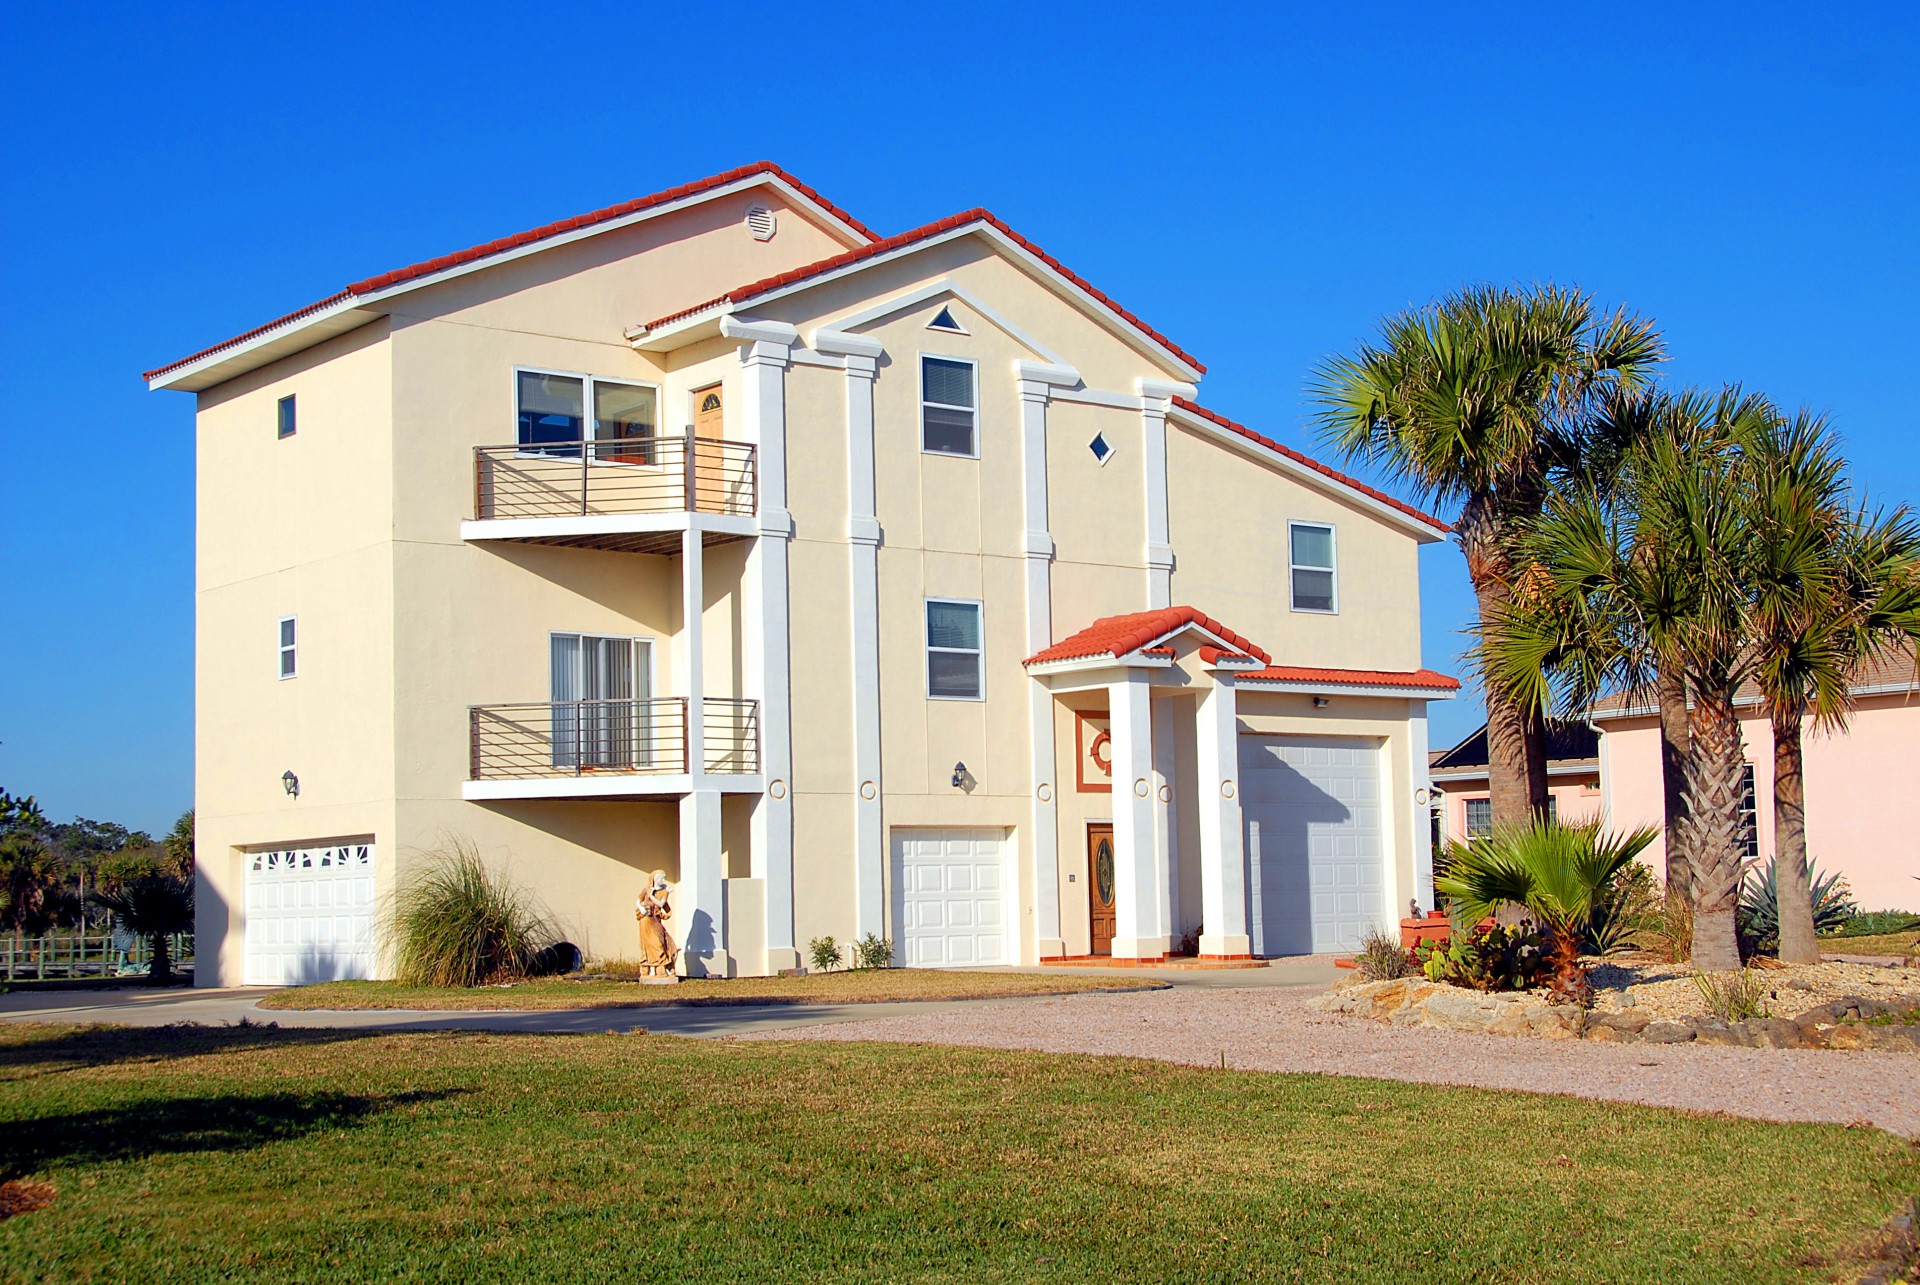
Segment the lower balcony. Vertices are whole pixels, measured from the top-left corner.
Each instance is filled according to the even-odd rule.
[[[473,706],[470,710],[470,769],[462,794],[469,800],[672,797],[700,788],[730,793],[756,793],[761,789],[758,703],[754,700],[711,697],[696,702],[680,697]],[[691,720],[697,709],[701,746],[696,762],[690,762]]]

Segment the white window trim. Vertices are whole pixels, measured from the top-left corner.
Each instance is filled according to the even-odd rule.
[[[614,633],[582,630],[554,629],[549,631],[548,658],[552,656],[552,641],[557,637],[608,639],[625,641],[631,644],[644,644],[646,649],[646,675],[648,696],[640,699],[650,700],[660,698],[657,685],[658,675],[657,635],[625,635]],[[549,670],[548,687],[548,701],[552,704],[551,675]]]
[[[926,700],[985,702],[985,629],[983,601],[945,597],[928,597],[923,600],[922,618],[923,640],[923,668]],[[980,646],[976,648],[935,647],[930,640],[929,608],[934,605],[965,605],[975,608],[979,627]],[[935,694],[932,690],[931,657],[936,651],[945,654],[965,655],[970,654],[975,657],[978,680],[978,694],[973,696]]]
[[[1118,447],[1105,438],[1104,430],[1097,430],[1093,438],[1089,439],[1087,445],[1090,452],[1095,454],[1096,462],[1098,466],[1104,469],[1118,453]],[[1102,456],[1092,451],[1092,444],[1094,440],[1100,440],[1104,442],[1107,448],[1106,454]]]
[[[285,681],[298,676],[298,648],[299,644],[297,616],[290,615],[278,619],[276,623],[276,663],[279,680]],[[285,626],[290,624],[294,626],[294,640],[292,644],[287,644],[280,641],[284,635]],[[290,670],[286,663],[290,657],[293,663]]]
[[[1463,836],[1469,841],[1488,836],[1491,832],[1491,809],[1490,799],[1477,797],[1464,800],[1462,816]],[[1486,804],[1488,812],[1487,828],[1476,835],[1472,819],[1476,804]]]
[[[980,408],[981,392],[977,360],[970,358],[922,351],[917,354],[918,359],[919,401],[921,409],[921,453],[946,458],[977,460],[981,458],[982,421]],[[925,384],[925,359],[930,359],[966,365],[972,372],[973,393],[975,405],[971,408],[931,402],[927,399]],[[964,454],[955,452],[930,450],[926,446],[926,430],[925,411],[930,406],[948,410],[969,410],[973,417],[972,452]]]
[[[1337,525],[1327,522],[1289,520],[1287,532],[1288,574],[1288,594],[1290,610],[1307,614],[1338,615],[1340,610]],[[1294,573],[1296,569],[1331,572],[1332,578],[1331,606],[1327,608],[1301,607],[1294,600]],[[1293,532],[1298,526],[1328,531],[1332,567],[1311,566],[1295,563],[1293,552]]]
[[[516,364],[511,371],[509,392],[513,409],[515,444],[526,455],[545,454],[527,448],[518,441],[519,397],[519,376],[523,373],[583,380],[583,429],[586,441],[598,441],[593,384],[597,381],[652,390],[655,398],[655,419],[653,440],[657,441],[664,436],[661,422],[664,417],[664,388],[659,384],[648,380]],[[640,468],[664,466],[596,459],[591,462],[596,466]]]
[[[277,398],[275,405],[275,416],[276,440],[283,441],[297,435],[298,429],[297,393],[289,393]],[[283,429],[284,409],[291,403],[294,414],[294,427],[290,432]]]

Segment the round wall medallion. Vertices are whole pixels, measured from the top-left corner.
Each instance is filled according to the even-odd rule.
[[[1235,786],[1233,780],[1226,780],[1221,783],[1220,791],[1223,798],[1230,799],[1234,797],[1235,793]]]
[[[1044,803],[1052,801],[1053,797],[1053,790],[1050,784],[1046,783],[1041,783],[1036,790],[1036,795],[1039,800]]]
[[[866,781],[861,784],[859,791],[860,795],[863,799],[871,801],[877,796],[877,788],[874,782],[870,781]]]
[[[769,785],[768,790],[769,796],[776,800],[784,799],[787,795],[787,785],[783,779],[775,779]]]
[[[1172,790],[1170,785],[1163,784],[1159,789],[1159,798],[1162,803],[1170,802],[1172,798]]]
[[[1148,781],[1144,778],[1138,778],[1134,785],[1134,791],[1137,796],[1143,798],[1148,796],[1150,789]]]

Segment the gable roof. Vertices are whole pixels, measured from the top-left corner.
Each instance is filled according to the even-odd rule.
[[[1264,668],[1236,675],[1236,683],[1264,683],[1326,688],[1351,687],[1381,687],[1453,692],[1462,686],[1458,679],[1424,668],[1413,671],[1382,671],[1301,666],[1268,665]]]
[[[796,289],[825,276],[919,248],[928,243],[972,233],[996,236],[1031,258],[1052,274],[1198,375],[1205,373],[1206,367],[1178,345],[985,209],[976,208],[728,291],[712,299],[645,323],[634,332],[636,336],[713,312],[730,309]]]
[[[1877,653],[1857,666],[1849,690],[1852,697],[1884,695],[1920,695],[1920,669],[1912,648],[1890,648]],[[1658,707],[1652,696],[1644,691],[1615,692],[1594,702],[1589,713],[1591,719],[1641,717],[1658,713]],[[1753,707],[1762,703],[1758,684],[1748,679],[1735,691],[1735,707]]]
[[[1191,606],[1176,606],[1161,609],[1106,617],[1025,659],[1025,665],[1103,657],[1118,659],[1136,651],[1144,651],[1187,628],[1198,628],[1236,653],[1253,656],[1263,664],[1270,661],[1268,654],[1241,636]]]
[[[1409,519],[1429,531],[1443,536],[1452,530],[1449,524],[1385,493],[1186,398],[1177,396],[1171,400],[1176,410],[1225,431],[1310,471],[1377,508],[1384,508],[1404,519]]]
[[[142,374],[152,387],[168,387],[168,377],[279,331],[290,331],[330,313],[439,274],[481,265],[486,261],[558,238],[609,230],[626,220],[667,205],[713,193],[732,185],[757,180],[781,185],[840,225],[850,238],[870,242],[878,238],[870,228],[770,161],[760,161],[702,179],[458,251],[349,283],[341,291],[234,337]],[[353,326],[335,326],[326,333],[338,333]]]
[[[1546,754],[1549,764],[1598,764],[1599,732],[1581,720],[1548,719],[1546,723]],[[1430,768],[1434,770],[1455,769],[1485,769],[1490,763],[1487,725],[1483,722],[1478,729],[1452,747],[1436,752],[1430,756]]]

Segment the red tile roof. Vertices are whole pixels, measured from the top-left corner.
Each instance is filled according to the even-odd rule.
[[[1271,660],[1268,654],[1244,638],[1190,606],[1177,606],[1158,610],[1107,617],[1029,657],[1024,663],[1031,664],[1111,655],[1117,658],[1152,645],[1188,626],[1196,626],[1265,664]]]
[[[1455,678],[1425,668],[1415,671],[1381,671],[1269,665],[1265,668],[1240,674],[1234,679],[1237,683],[1267,681],[1305,683],[1323,683],[1334,685],[1402,687],[1441,690],[1458,690],[1462,684]]]
[[[1172,400],[1177,407],[1240,436],[1281,454],[1313,470],[1346,487],[1358,491],[1399,511],[1443,533],[1449,533],[1453,529],[1447,523],[1313,459],[1185,398],[1176,397]]]
[[[1198,650],[1203,664],[1212,665],[1223,663],[1256,663],[1255,658],[1244,653],[1211,646],[1204,646]]]
[[[761,161],[703,179],[510,236],[351,283],[343,291],[235,337],[143,374],[143,378],[151,379],[352,298],[362,296],[414,279],[571,231],[620,218],[760,174],[772,174],[870,240],[878,239],[871,229],[772,162]]]
[[[1164,335],[1086,281],[985,209],[974,208],[844,253],[731,290],[715,298],[647,323],[649,331],[725,304],[738,305],[765,294],[975,223],[990,226],[1042,261],[1047,267],[1074,284],[1116,315],[1198,372],[1205,373],[1206,367]]]

